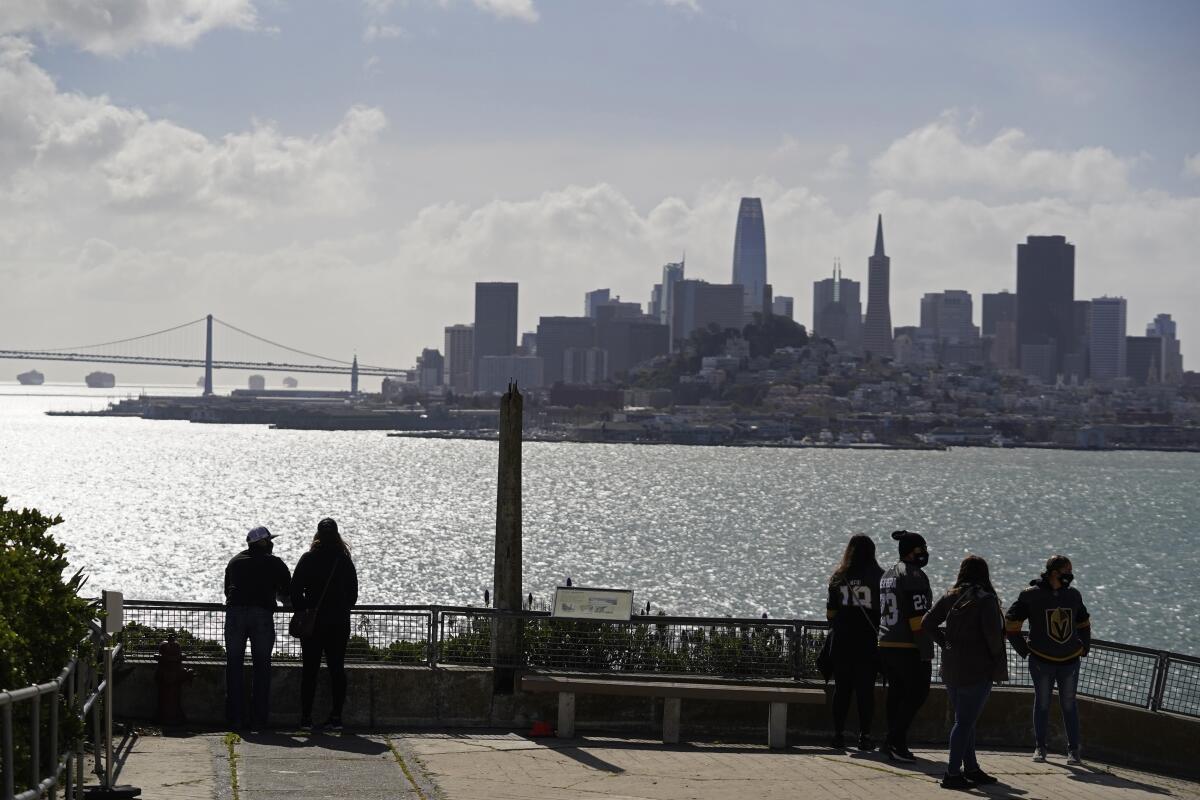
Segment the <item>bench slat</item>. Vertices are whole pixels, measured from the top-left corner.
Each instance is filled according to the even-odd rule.
[[[779,687],[654,681],[612,680],[539,675],[526,675],[521,678],[521,690],[532,692],[568,693],[692,699],[709,699],[753,702],[823,704],[827,698],[824,689],[783,686]]]

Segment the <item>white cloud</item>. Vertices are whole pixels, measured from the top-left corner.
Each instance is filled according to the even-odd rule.
[[[147,45],[186,47],[208,32],[220,28],[253,29],[258,23],[253,0],[5,0],[0,5],[0,34],[38,34],[52,42],[65,41],[97,55],[120,55]]]
[[[1200,153],[1195,154],[1185,158],[1184,163],[1183,174],[1193,177],[1200,177]]]
[[[408,38],[408,33],[402,26],[390,24],[369,23],[364,30],[363,36],[363,40],[367,42],[389,39]]]
[[[694,13],[701,13],[702,10],[698,0],[661,0],[664,4],[670,7],[682,8]]]
[[[988,142],[975,143],[964,140],[954,114],[950,113],[892,143],[871,165],[875,178],[888,184],[930,188],[968,186],[1014,193],[1045,193],[1090,198],[1112,197],[1129,190],[1128,177],[1134,160],[1117,156],[1106,148],[1093,146],[1064,151],[1034,148],[1026,134],[1017,129],[1005,129]]]
[[[539,18],[538,12],[534,5],[533,0],[473,0],[474,5],[481,10],[500,18],[510,18],[529,23],[537,22]]]
[[[848,175],[853,166],[850,147],[842,143],[829,156],[824,167],[815,175],[820,181],[831,181],[843,179]]]

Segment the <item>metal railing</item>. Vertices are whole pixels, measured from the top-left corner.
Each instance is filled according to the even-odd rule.
[[[102,740],[101,717],[102,699],[109,682],[108,669],[103,674],[98,665],[104,663],[102,652],[106,637],[94,622],[91,631],[79,642],[77,655],[71,659],[56,678],[45,683],[0,692],[0,760],[0,770],[3,776],[0,788],[1,800],[31,800],[45,796],[54,800],[60,787],[68,800],[83,798],[85,750],[83,736],[78,737],[64,752],[60,753],[60,706],[80,723],[80,730],[86,729],[88,717],[92,719],[96,774],[111,770],[111,752],[102,756],[95,745]],[[18,783],[16,750],[20,729],[26,734],[28,776],[23,783]],[[42,706],[49,705],[45,737],[46,748],[43,753]],[[28,714],[19,720],[14,720],[14,711],[22,704],[28,704]]]
[[[828,628],[826,621],[712,617],[635,616],[628,623],[556,619],[543,611],[502,612],[483,607],[366,605],[353,608],[346,663],[366,665],[493,666],[492,635],[496,618],[503,614],[523,620],[520,663],[500,665],[534,670],[705,676],[744,679],[821,680],[814,662]],[[1082,662],[1078,691],[1081,696],[1200,718],[1200,658],[1107,641],[1093,640],[1089,657]],[[189,661],[225,661],[224,606],[217,604],[125,600],[126,629],[120,636],[128,659],[153,658],[169,632],[175,635]],[[275,659],[293,662],[301,658],[299,641],[287,635],[288,609],[276,611]],[[1025,662],[1009,649],[1010,686],[1031,686]]]

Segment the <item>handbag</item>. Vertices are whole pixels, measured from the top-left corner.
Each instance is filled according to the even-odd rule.
[[[318,602],[315,608],[300,610],[293,613],[288,626],[288,634],[295,638],[304,639],[312,637],[315,632],[318,612],[327,593],[341,556],[335,561]]]

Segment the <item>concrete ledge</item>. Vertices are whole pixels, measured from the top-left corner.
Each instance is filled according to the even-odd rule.
[[[498,727],[524,731],[536,720],[557,720],[557,695],[549,694],[494,695],[491,669],[470,667],[411,667],[348,665],[348,687],[344,721],[350,726],[376,729],[440,727]],[[1119,764],[1195,779],[1200,778],[1200,761],[1194,757],[1195,742],[1200,740],[1200,720],[1144,710],[1110,702],[1080,698],[1079,702],[1085,753]],[[681,705],[680,738],[736,738],[765,743],[768,703],[686,699]],[[575,714],[577,732],[605,731],[656,735],[663,729],[662,699],[577,694]],[[977,737],[980,747],[1032,749],[1032,694],[1027,688],[995,688],[979,724]],[[220,727],[224,722],[225,694],[224,665],[213,663],[189,663],[194,678],[183,688],[184,710],[191,725]],[[130,663],[117,684],[117,716],[123,719],[153,720],[157,703],[154,663]],[[301,667],[290,663],[273,667],[271,721],[277,726],[298,724]],[[936,685],[913,725],[911,740],[937,745],[946,743],[952,719],[944,689]],[[829,704],[790,704],[787,728],[789,741],[821,741],[830,734]],[[319,720],[328,712],[329,690],[327,671],[321,670],[314,716]],[[1066,752],[1057,705],[1051,710],[1051,748]],[[874,735],[881,739],[885,713],[883,689],[877,689]],[[848,732],[856,732],[857,711],[851,707]],[[247,667],[245,683],[248,691],[253,681]]]

